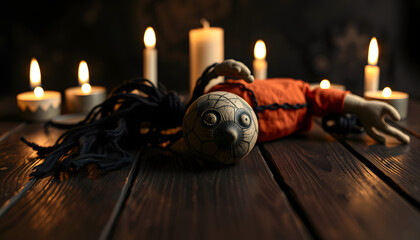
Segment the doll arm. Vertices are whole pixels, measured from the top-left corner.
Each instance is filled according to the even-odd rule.
[[[364,127],[367,134],[374,139],[379,142],[383,143],[387,140],[383,134],[389,135],[394,137],[404,144],[408,144],[410,141],[410,137],[399,130],[391,126],[385,122],[385,116],[389,116],[392,120],[396,121],[400,121],[400,116],[396,109],[390,105],[386,103],[378,101],[368,101],[358,96],[349,93],[345,96],[343,110],[344,113],[351,113],[356,114],[359,119]]]
[[[251,84],[254,80],[254,78],[251,74],[251,72],[242,62],[236,61],[232,59],[227,59],[229,60],[224,60],[224,61],[215,65],[209,72],[206,78],[211,79],[215,78],[219,76],[225,76],[229,78],[234,78],[241,79]]]
[[[206,69],[201,77],[197,80],[196,85],[191,98],[187,105],[190,106],[196,99],[204,94],[205,88],[210,81],[211,80],[220,76],[225,76],[231,78],[235,78],[242,79],[251,84],[254,80],[254,78],[251,74],[251,71],[242,63],[238,61],[232,59],[228,59],[220,63],[216,63]]]

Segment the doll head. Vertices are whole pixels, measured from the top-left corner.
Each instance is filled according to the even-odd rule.
[[[206,94],[202,96],[192,103],[184,117],[183,126],[183,134],[187,147],[198,155],[200,159],[212,162],[227,164],[231,164],[237,162],[248,154],[254,146],[258,136],[258,124],[256,116],[253,110],[245,100],[235,94],[220,91]]]

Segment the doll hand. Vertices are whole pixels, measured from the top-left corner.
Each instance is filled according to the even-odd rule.
[[[232,78],[244,79],[243,80],[251,84],[254,80],[254,78],[251,74],[250,70],[242,63],[238,61],[236,61],[232,59],[228,59],[219,64],[215,65],[213,71],[215,75],[220,76],[220,75]]]
[[[230,59],[222,62],[214,64],[206,68],[202,76],[198,79],[191,98],[187,105],[188,106],[194,102],[197,98],[204,94],[206,86],[208,86],[209,82],[213,79],[219,76],[225,76],[233,78],[237,78],[242,79],[251,84],[254,80],[254,78],[251,74],[250,70],[242,63],[238,61],[232,60],[234,59]]]
[[[383,143],[387,140],[383,134],[389,135],[394,137],[404,144],[408,144],[410,141],[410,137],[399,130],[391,126],[385,122],[385,116],[389,116],[392,120],[396,121],[400,121],[400,116],[396,109],[390,105],[386,103],[378,101],[368,101],[358,96],[351,94],[347,94],[344,101],[344,107],[342,111],[356,114],[360,121],[364,127],[367,134],[374,139],[379,142]]]

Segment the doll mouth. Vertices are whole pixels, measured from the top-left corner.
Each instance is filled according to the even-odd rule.
[[[240,141],[242,136],[241,132],[241,128],[234,122],[230,122],[225,122],[220,125],[215,131],[215,135],[214,136],[215,142],[219,149],[228,149],[233,147],[239,144]]]

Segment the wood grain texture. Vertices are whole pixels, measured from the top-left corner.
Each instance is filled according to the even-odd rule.
[[[0,142],[4,141],[6,139],[10,136],[15,132],[20,130],[21,129],[25,126],[26,126],[26,123],[14,121],[10,122],[1,122],[0,125]]]
[[[141,161],[138,176],[115,231],[114,239],[303,239],[309,238],[308,232],[292,211],[284,194],[274,180],[258,149],[254,148],[248,157],[237,164],[217,169],[201,168],[189,160],[169,154],[155,153],[149,152]]]
[[[110,216],[114,206],[124,185],[130,165],[120,170],[112,172],[103,176],[97,177],[97,171],[93,170],[89,171],[85,170],[80,172],[69,175],[62,175],[60,179],[54,178],[45,178],[39,181],[0,221],[0,239],[98,239],[102,229]]]
[[[310,222],[318,232],[321,238],[330,239],[416,239],[420,234],[420,213],[349,152],[341,144],[325,133],[316,124],[311,132],[296,136],[291,136],[281,140],[263,145],[267,158],[272,161],[273,167],[283,180],[285,184],[289,186],[298,203],[308,216]]]
[[[387,137],[387,144],[379,144],[365,134],[358,136],[351,136],[341,140],[344,144],[368,161],[376,168],[380,171],[407,194],[416,200],[416,204],[420,206],[420,139],[415,137],[411,136],[411,142],[407,145],[402,145],[396,140],[390,137]]]
[[[102,176],[98,176],[98,172],[93,166],[78,173],[63,174],[58,178],[45,178],[37,182],[0,220],[0,239],[81,239],[97,239],[112,212],[114,206],[125,183],[130,166],[121,169]],[[34,124],[26,127],[21,131],[17,132],[0,144],[0,163],[5,169],[0,172],[0,199],[2,203],[6,201],[27,182],[32,169],[38,162],[29,160],[36,155],[31,149],[19,141],[19,137],[23,135],[29,140],[45,145],[49,145],[53,143],[61,132],[52,128],[48,136],[43,133],[42,124]]]
[[[30,124],[14,132],[0,143],[0,207],[12,196],[27,183],[29,179],[29,175],[32,171],[33,167],[39,163],[39,160],[34,159],[36,155],[33,150],[20,141],[20,136],[25,136],[29,141],[33,141],[43,145],[52,145],[61,132],[57,130],[51,129],[48,135],[43,132],[43,123],[36,123],[34,124]]]

